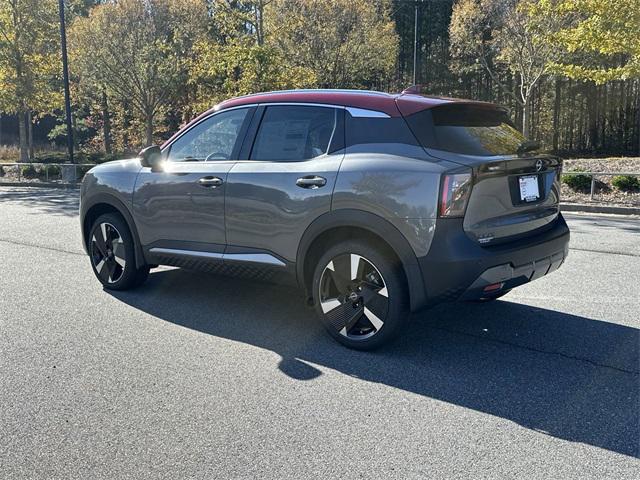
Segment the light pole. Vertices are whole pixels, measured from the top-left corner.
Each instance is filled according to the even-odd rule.
[[[414,40],[413,63],[413,85],[416,85],[417,57],[417,37],[418,15],[418,4],[417,0],[416,0],[414,8]]]
[[[64,0],[59,0],[60,31],[63,74],[66,119],[67,133],[67,142],[69,159],[70,163],[74,163],[74,155],[73,136],[71,116],[70,93],[69,85],[68,64],[66,38],[64,7]]]

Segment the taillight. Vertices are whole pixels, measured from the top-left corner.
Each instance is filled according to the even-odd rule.
[[[471,192],[472,180],[471,172],[467,173],[447,174],[443,176],[442,181],[439,206],[438,211],[440,217],[460,217],[464,216],[467,203]]]

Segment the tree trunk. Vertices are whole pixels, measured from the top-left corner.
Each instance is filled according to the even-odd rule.
[[[19,139],[20,153],[20,162],[29,162],[28,148],[27,133],[26,118],[26,114],[25,110],[20,110],[18,113]]]
[[[639,156],[640,154],[640,86],[638,90],[637,112],[637,116],[638,136],[637,152]]]
[[[570,99],[569,104],[568,134],[568,141],[569,139],[568,148],[570,151],[573,150],[574,142],[574,136],[575,114],[575,102],[576,90],[571,79],[569,79],[568,87],[567,91]],[[566,140],[565,143],[566,146]]]
[[[256,40],[258,45],[261,46],[264,44],[264,20],[263,22],[264,14],[264,1],[260,0],[256,6]]]
[[[122,107],[123,112],[122,119],[122,132],[123,148],[127,153],[131,151],[130,138],[131,117],[130,113],[130,104],[128,101],[124,100]]]
[[[29,110],[26,115],[27,134],[28,142],[28,153],[30,162],[35,160],[33,140],[33,125],[32,114]]]
[[[522,116],[523,110],[521,101],[518,100],[518,92],[521,79],[520,75],[516,73],[515,79],[513,83],[513,87],[514,111],[514,121],[516,125],[520,125],[522,131]]]
[[[600,115],[601,119],[601,143],[603,151],[607,151],[608,146],[609,147],[607,135],[608,131],[607,126],[609,101],[608,96],[608,85],[606,84],[602,86],[602,103]]]
[[[108,101],[106,91],[103,90],[102,93],[101,105],[103,125],[103,139],[104,149],[106,154],[111,154],[112,152],[111,125],[110,120],[110,116],[108,106]]]
[[[150,146],[153,145],[153,114],[151,113],[147,113],[145,120],[145,128],[146,146]]]
[[[617,136],[617,149],[623,152],[624,146],[624,82],[620,82],[619,85],[618,110]]]
[[[594,151],[598,148],[598,137],[597,112],[597,88],[594,82],[588,82],[587,99],[587,108],[588,130],[588,147]]]
[[[554,100],[553,121],[553,138],[552,142],[554,151],[558,151],[559,147],[559,133],[560,127],[559,122],[560,118],[561,96],[561,85],[562,81],[560,77],[556,77],[555,82],[555,96]]]
[[[524,103],[522,111],[522,129],[524,137],[528,139],[530,134],[530,129],[529,127],[531,111],[531,99],[529,94],[523,99]]]

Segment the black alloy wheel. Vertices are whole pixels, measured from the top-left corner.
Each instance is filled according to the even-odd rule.
[[[319,295],[321,308],[326,320],[332,328],[341,335],[354,340],[360,340],[368,338],[374,335],[383,328],[388,309],[388,291],[382,276],[375,266],[367,259],[354,253],[338,255],[326,265],[321,277]]]
[[[106,289],[123,290],[138,286],[146,280],[149,272],[149,266],[136,267],[133,238],[125,221],[118,214],[106,214],[99,217],[94,223],[91,229],[88,244],[89,253],[93,270],[96,276]]]
[[[122,237],[120,233],[115,226],[107,222],[101,222],[93,232],[91,240],[91,256],[94,267],[98,276],[103,284],[113,284],[119,281],[123,276],[126,266],[126,258],[124,244]]]
[[[315,289],[314,298],[318,312],[325,327],[332,336],[342,343],[352,348],[361,349],[375,348],[390,340],[397,332],[408,316],[408,296],[403,273],[399,263],[364,244],[353,243],[339,245],[329,250],[319,263],[314,280]]]

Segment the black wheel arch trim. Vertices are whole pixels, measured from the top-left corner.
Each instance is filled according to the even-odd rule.
[[[420,310],[426,303],[427,295],[423,278],[416,256],[409,243],[400,231],[388,220],[375,214],[366,211],[354,209],[341,209],[328,212],[315,219],[307,228],[303,235],[299,244],[296,259],[296,276],[298,284],[309,295],[305,282],[304,261],[311,246],[316,238],[328,230],[343,227],[352,227],[364,229],[379,237],[391,247],[401,261],[407,279],[410,296],[411,311]]]
[[[81,205],[81,222],[83,245],[84,250],[88,253],[88,240],[87,236],[88,232],[85,228],[85,222],[87,213],[94,207],[101,204],[108,205],[118,211],[124,219],[133,237],[134,241],[135,264],[137,268],[143,267],[147,263],[142,249],[137,230],[132,214],[123,202],[115,196],[108,193],[97,193],[86,200],[82,198]]]

